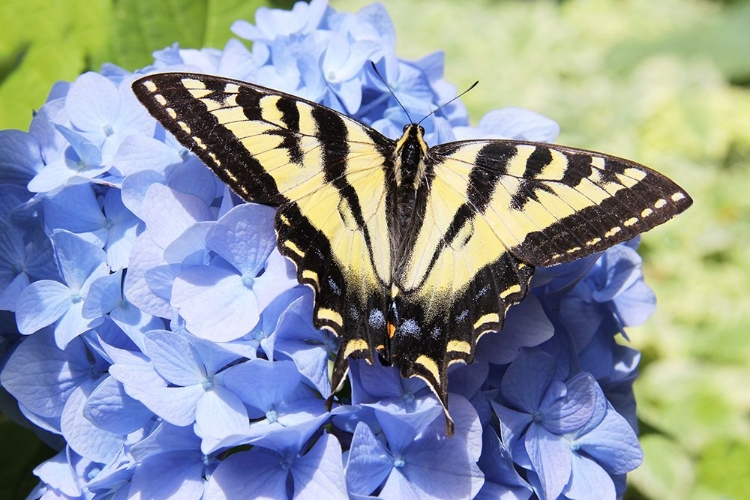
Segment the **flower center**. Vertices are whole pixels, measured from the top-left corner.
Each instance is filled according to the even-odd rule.
[[[393,466],[397,468],[401,468],[405,466],[405,462],[402,458],[398,457],[393,460]]]
[[[241,279],[243,284],[246,288],[250,289],[254,286],[255,277],[247,274],[243,274]]]
[[[276,408],[272,405],[271,409],[266,412],[266,417],[269,422],[270,423],[274,423],[278,422],[278,414]]]
[[[206,377],[202,383],[202,388],[206,391],[210,390],[213,386],[214,385],[212,377]]]
[[[77,292],[72,292],[70,296],[71,302],[74,304],[81,302],[82,298],[80,294]]]

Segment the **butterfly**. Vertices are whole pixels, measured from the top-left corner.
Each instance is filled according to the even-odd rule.
[[[398,140],[391,140],[372,128],[327,107],[279,91],[236,80],[193,73],[164,73],[145,76],[133,83],[134,93],[147,110],[183,145],[194,153],[244,200],[279,207],[274,220],[279,251],[295,264],[298,280],[315,291],[314,324],[337,335],[341,339],[331,378],[334,391],[348,374],[348,358],[362,358],[373,364],[377,355],[385,364],[397,367],[403,377],[420,376],[444,404],[448,436],[454,431],[448,408],[447,370],[451,364],[472,362],[479,337],[501,329],[508,308],[524,299],[535,267],[562,264],[601,251],[664,222],[691,206],[691,197],[670,179],[638,163],[600,153],[550,144],[509,140],[470,140],[427,146],[423,126],[409,122]]]

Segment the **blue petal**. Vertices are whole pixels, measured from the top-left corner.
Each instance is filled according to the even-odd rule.
[[[223,342],[234,340],[250,332],[259,320],[260,311],[257,297],[253,290],[244,284],[241,276],[230,270],[215,265],[213,266],[191,266],[183,270],[175,279],[172,291],[172,305],[180,311],[181,316],[185,319],[188,330],[198,337]]]
[[[289,474],[289,469],[281,466],[283,457],[274,451],[255,446],[251,451],[235,453],[220,463],[209,479],[206,487],[205,496],[213,500],[243,498],[250,492],[257,498],[279,499],[288,498],[286,485]]]
[[[618,497],[611,476],[594,461],[587,457],[574,454],[572,460],[572,471],[571,480],[563,491],[563,494],[568,498],[573,498],[583,500],[614,500]]]
[[[95,196],[91,184],[80,184],[66,187],[52,196],[47,196],[43,202],[45,214],[45,225],[50,233],[57,229],[65,229],[73,233],[91,233],[96,239],[85,238],[89,241],[102,247],[106,241],[105,218]]]
[[[139,464],[134,473],[129,488],[130,495],[142,498],[178,498],[188,500],[200,500],[204,494],[204,471],[203,454],[196,450],[192,451],[179,450],[164,452],[155,457],[146,459]]]
[[[349,492],[367,495],[372,494],[387,478],[394,466],[393,459],[385,446],[373,433],[367,424],[360,422],[354,432],[349,450],[346,468],[346,482]]]
[[[51,238],[61,274],[69,288],[74,292],[83,292],[87,280],[107,275],[109,271],[106,261],[106,254],[98,247],[67,231],[59,230],[53,234]]]
[[[81,130],[94,132],[103,137],[105,133],[104,126],[112,126],[115,122],[120,111],[120,97],[116,85],[105,77],[93,72],[87,72],[77,78],[73,83],[66,98],[66,109],[73,124]]]
[[[98,427],[116,435],[126,435],[143,427],[153,417],[153,413],[141,403],[127,395],[121,383],[112,377],[106,377],[90,394],[86,403],[84,411],[84,416]]]
[[[22,334],[29,335],[53,323],[63,316],[71,306],[71,292],[69,288],[59,282],[47,280],[43,280],[31,284],[23,290],[16,304],[16,318],[19,330]]]
[[[249,432],[248,414],[240,399],[229,389],[216,385],[201,398],[196,407],[196,418],[195,431],[198,436],[202,438],[202,451],[207,454],[214,451],[220,446],[224,447],[235,442],[239,443]]]
[[[58,417],[62,414],[63,408],[71,393],[82,383],[89,378],[90,363],[87,358],[87,350],[80,340],[71,342],[65,350],[61,350],[55,345],[53,333],[49,330],[44,330],[28,338],[17,347],[6,363],[0,375],[1,385],[26,408],[42,417]]]
[[[301,381],[301,377],[294,364],[289,361],[282,361],[272,362],[260,359],[253,359],[228,369],[224,375],[224,381],[227,387],[234,391],[244,402],[264,412],[271,410],[295,390]]]
[[[121,287],[122,279],[122,270],[108,275],[100,277],[93,282],[86,297],[82,311],[83,317],[91,319],[102,317],[121,305],[122,299]]]
[[[562,434],[576,431],[589,422],[594,412],[598,388],[593,378],[589,373],[579,373],[566,383],[567,393],[564,398],[558,400],[550,406],[543,408],[544,418],[541,424],[549,431],[556,434]]]
[[[504,364],[512,362],[523,347],[533,347],[539,345],[553,336],[554,327],[546,315],[538,299],[533,294],[529,294],[523,301],[510,309],[507,314],[505,323],[501,331],[483,336],[477,349],[491,362],[497,364]]]
[[[317,500],[323,498],[344,500],[348,498],[341,456],[341,447],[337,439],[328,433],[324,433],[310,450],[303,456],[294,461],[291,471],[294,482],[295,492],[294,498],[300,500]]]
[[[130,261],[124,284],[123,293],[127,300],[142,311],[150,315],[168,318],[172,316],[172,308],[168,300],[153,290],[160,284],[162,288],[171,289],[173,277],[164,283],[155,283],[153,271],[164,267],[169,267],[163,259],[164,250],[152,240],[150,233],[144,232],[137,238],[132,248]]]
[[[205,367],[188,340],[181,335],[164,330],[149,331],[145,336],[145,352],[149,357],[158,373],[168,381],[179,386],[199,385],[205,383],[207,375]]]
[[[95,462],[107,463],[117,455],[126,441],[123,436],[114,434],[98,427],[84,416],[85,407],[88,397],[97,384],[94,380],[90,380],[77,388],[70,396],[65,405],[61,420],[61,430],[69,446],[80,455]]]
[[[560,131],[559,125],[551,119],[532,111],[519,108],[508,107],[498,110],[490,111],[480,120],[479,128],[485,133],[485,137],[497,136],[507,139],[521,140],[550,143],[554,142]]]
[[[507,494],[510,498],[527,500],[533,492],[530,486],[520,475],[514,467],[510,452],[503,444],[495,432],[491,427],[485,427],[483,434],[482,454],[478,464],[485,475],[485,483],[477,498],[483,499],[498,498],[501,492]]]
[[[551,355],[539,350],[524,349],[508,368],[502,381],[501,390],[506,399],[519,409],[532,413],[538,409],[544,395],[556,372],[555,360]]]
[[[206,237],[206,245],[239,270],[241,275],[255,278],[264,267],[267,259],[271,252],[275,247],[274,221],[275,209],[266,206],[254,204],[243,204],[234,208],[218,220]]]
[[[576,438],[575,442],[578,447],[602,466],[608,473],[616,475],[630,472],[640,465],[643,459],[643,453],[639,445],[637,437],[631,427],[623,417],[610,408],[607,410],[605,418],[596,428],[584,435]]]
[[[525,447],[533,466],[533,470],[538,474],[542,489],[541,497],[549,499],[557,498],[560,494],[570,478],[572,470],[572,455],[568,440],[550,433],[540,425],[532,424],[525,437]]]
[[[26,186],[31,179],[44,167],[40,150],[41,146],[37,138],[28,133],[17,130],[1,130],[0,135],[0,184],[12,184],[22,186]]]

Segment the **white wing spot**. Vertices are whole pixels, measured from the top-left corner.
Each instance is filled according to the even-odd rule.
[[[224,92],[230,94],[235,94],[239,92],[239,85],[231,83],[227,83],[225,87]]]
[[[172,108],[165,108],[165,110],[170,117],[170,118],[175,119],[177,118],[177,115],[174,109]]]
[[[156,84],[153,81],[149,80],[144,82],[142,83],[149,92],[153,92],[158,89],[157,88]]]
[[[220,161],[213,152],[209,152],[209,155],[216,165],[218,166],[222,165]],[[227,169],[226,172],[228,176],[232,181],[237,181],[236,177],[231,174]]]
[[[163,106],[167,104],[167,100],[166,99],[163,95],[159,94],[155,94],[154,97],[154,98],[157,102],[158,103]]]
[[[621,227],[617,226],[615,227],[614,227],[604,235],[607,238],[611,237],[615,235],[621,231]]]
[[[641,217],[643,218],[647,217],[652,214],[653,214],[653,210],[649,208],[645,208],[641,213]]]
[[[581,247],[577,247],[579,246],[575,247],[574,247],[567,250],[566,253],[573,253],[578,251],[581,250]]]
[[[598,238],[595,238],[586,242],[587,247],[588,246],[592,246],[600,242],[603,239],[596,237]]]
[[[623,224],[624,226],[629,227],[636,224],[638,221],[638,219],[636,217],[632,217],[624,222]]]
[[[197,146],[204,150],[208,148],[207,147],[202,141],[199,137],[195,137],[193,138]]]
[[[178,124],[182,130],[188,134],[191,134],[191,129],[188,125],[188,124],[182,121],[179,121]]]
[[[680,192],[677,192],[671,196],[672,201],[676,202],[685,198],[685,197],[684,193]]]
[[[659,209],[667,205],[667,202],[664,198],[657,200],[654,205],[655,209]]]

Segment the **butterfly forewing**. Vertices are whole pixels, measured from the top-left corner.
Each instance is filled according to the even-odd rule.
[[[390,282],[390,246],[383,188],[389,159],[385,155],[393,149],[393,141],[351,119],[329,109],[284,93],[242,82],[199,74],[164,73],[147,76],[133,84],[134,92],[155,118],[183,144],[200,157],[221,179],[246,200],[279,206],[276,225],[279,250],[296,264],[299,281],[310,285],[316,292],[315,320],[317,325],[332,330],[343,338],[342,352],[372,359],[371,346],[381,342],[386,330],[384,318],[372,317],[371,310],[386,311],[386,287]]]

